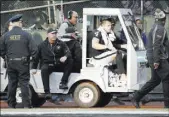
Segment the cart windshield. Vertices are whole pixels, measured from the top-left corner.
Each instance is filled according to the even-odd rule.
[[[130,15],[123,15],[123,17],[127,30],[132,43],[134,47],[137,51],[141,51],[145,50],[145,48],[142,40],[141,37],[140,33],[136,25],[134,20],[134,16]]]

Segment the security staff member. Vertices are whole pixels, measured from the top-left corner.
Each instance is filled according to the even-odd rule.
[[[168,42],[167,33],[165,28],[164,27],[166,20],[166,16],[164,12],[159,9],[158,8],[155,12],[155,23],[152,28],[149,34],[149,36],[147,46],[147,56],[149,64],[151,68],[151,78],[141,89],[132,95],[131,96],[131,100],[136,108],[140,108],[139,103],[139,102],[142,98],[143,97],[151,91],[158,85],[162,82],[163,88],[163,92],[165,100],[164,103],[165,108],[169,108],[169,63],[167,60],[169,57],[167,50]]]
[[[30,56],[35,57],[37,50],[37,48],[34,42],[33,41],[31,34],[28,33],[22,30],[22,16],[23,15],[19,14],[11,18],[10,21],[12,22],[13,26],[12,30],[11,30],[3,35],[2,52],[2,57],[7,59],[8,63],[7,74],[8,72],[8,103],[9,107],[14,108],[15,108],[16,104],[16,97],[15,99],[16,94],[16,90],[18,85],[18,81],[21,88],[23,104],[24,108],[31,108],[31,98],[29,92],[29,82],[30,78],[29,69],[29,60]]]
[[[79,73],[80,73],[80,69],[82,68],[82,49],[80,44],[79,41],[78,42],[75,38],[77,37],[70,37],[72,38],[69,37],[67,38],[71,40],[69,41],[65,41],[65,42],[69,48],[70,51],[72,56],[73,62],[73,67],[72,72]],[[75,29],[71,27],[69,27],[66,29],[66,33],[69,34],[75,34]]]
[[[73,60],[72,62],[71,54],[69,50],[69,49],[66,44],[58,39],[57,38],[57,31],[50,28],[47,32],[47,36],[48,36],[45,41],[42,42],[38,47],[38,52],[36,56],[36,58],[33,63],[32,68],[34,69],[32,73],[35,74],[36,72],[37,66],[40,60],[42,64],[41,67],[41,74],[44,87],[44,91],[46,95],[46,98],[51,98],[49,83],[49,76],[52,72],[57,71],[61,72],[63,69],[63,76],[61,82],[59,86],[60,89],[65,89],[69,88],[67,86],[68,78],[71,72],[72,68]]]
[[[60,29],[59,27],[58,34],[57,35],[60,40],[65,41],[69,41],[66,37],[72,38],[71,37],[75,38],[77,37],[73,34],[70,34],[66,33],[66,29],[72,27],[70,28],[75,28],[73,29],[77,30],[76,27],[78,16],[77,12],[75,11],[68,11],[68,20],[61,24]]]

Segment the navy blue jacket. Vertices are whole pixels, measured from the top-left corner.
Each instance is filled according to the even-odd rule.
[[[24,31],[19,27],[13,27],[13,29],[11,31],[7,32],[2,36],[1,45],[1,55],[4,59],[6,55],[7,58],[16,58],[27,57],[29,58],[31,56],[34,58],[37,52],[37,47],[35,43],[32,38],[31,34],[27,33],[29,32]]]

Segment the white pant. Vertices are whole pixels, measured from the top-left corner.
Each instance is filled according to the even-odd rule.
[[[95,66],[93,67],[98,67],[103,66],[110,65],[115,58],[116,56],[116,52],[110,51],[106,51],[108,52],[105,52],[97,56],[95,56],[95,57],[90,59],[89,62],[91,64]]]

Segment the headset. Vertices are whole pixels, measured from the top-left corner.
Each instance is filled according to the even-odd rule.
[[[69,11],[68,12],[68,19],[71,19],[72,17],[73,11],[71,10]]]

